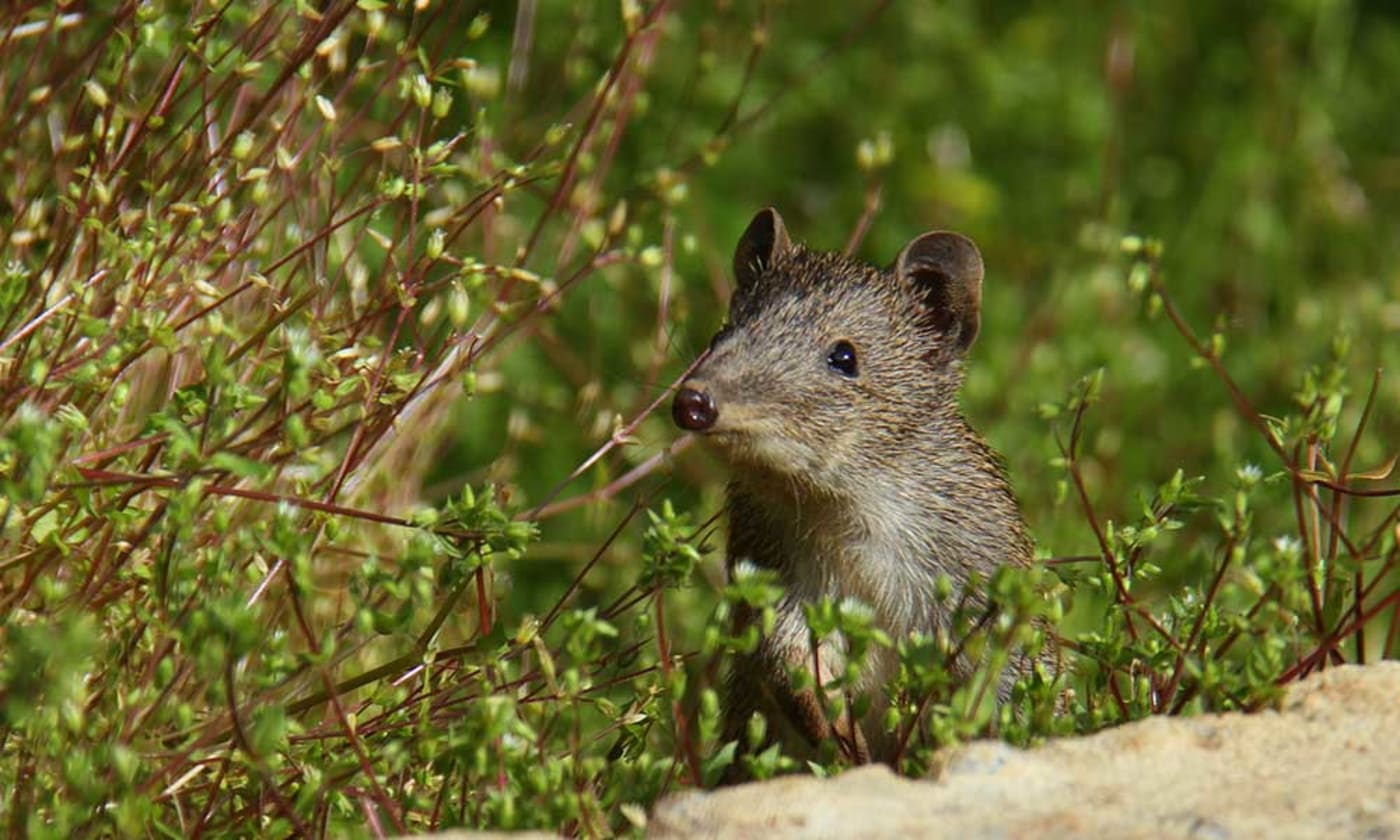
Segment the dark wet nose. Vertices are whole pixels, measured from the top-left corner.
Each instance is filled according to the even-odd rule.
[[[686,386],[681,388],[674,398],[672,409],[673,420],[681,428],[692,431],[704,431],[713,426],[717,419],[718,411],[709,393]]]

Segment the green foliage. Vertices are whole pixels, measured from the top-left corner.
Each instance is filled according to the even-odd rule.
[[[592,836],[634,831],[662,793],[714,781],[738,752],[719,742],[718,682],[726,655],[758,643],[728,626],[740,603],[770,622],[780,591],[771,575],[747,567],[726,583],[714,547],[723,471],[655,410],[724,317],[729,248],[756,207],[777,204],[801,239],[886,263],[919,230],[955,227],[979,241],[989,266],[981,335],[969,365],[966,410],[1005,455],[1049,571],[998,573],[975,600],[944,592],[955,618],[946,637],[890,639],[857,603],[813,605],[812,632],[840,635],[857,657],[893,651],[902,664],[886,723],[905,745],[901,768],[920,773],[940,745],[989,733],[1020,743],[1151,714],[1260,707],[1285,683],[1332,664],[1400,654],[1400,553],[1394,483],[1400,381],[1371,371],[1400,366],[1393,88],[1400,66],[1400,19],[1371,3],[1298,4],[1250,11],[1185,0],[1129,9],[991,4],[491,4],[243,1],[207,7],[165,2],[16,7],[0,21],[0,627],[0,816],[13,834],[373,836],[454,826],[540,828]],[[1071,670],[1022,669],[1003,692],[1002,664],[1053,646]],[[776,748],[747,759],[757,777],[799,768]],[[863,705],[838,674],[830,703]]]

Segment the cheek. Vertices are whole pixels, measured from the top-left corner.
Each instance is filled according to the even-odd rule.
[[[831,381],[827,383],[823,392],[814,395],[807,405],[807,410],[794,418],[796,426],[803,427],[808,444],[818,451],[829,450],[844,450],[853,441],[858,441],[867,422],[865,418],[862,395],[857,392],[856,383]]]
[[[868,368],[868,374],[862,382],[866,398],[873,402],[897,401],[912,392],[917,392],[934,378],[934,369],[925,359],[927,348],[915,345],[901,345],[881,353]]]

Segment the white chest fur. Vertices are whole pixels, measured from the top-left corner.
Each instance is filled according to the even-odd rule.
[[[859,500],[856,505],[809,505],[806,515],[793,518],[797,525],[783,540],[785,555],[783,565],[788,591],[774,636],[784,647],[810,649],[810,637],[800,606],[826,600],[836,603],[857,601],[871,611],[874,624],[897,642],[913,631],[934,632],[936,620],[933,588],[936,578],[929,573],[931,542],[927,529],[928,515],[894,485],[883,488],[880,498]],[[899,662],[893,650],[872,647],[855,689],[876,696],[894,676]],[[820,655],[823,682],[829,680],[845,664],[846,640],[835,637],[823,643]]]

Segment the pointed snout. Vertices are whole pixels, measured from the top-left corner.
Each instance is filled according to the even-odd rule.
[[[677,426],[688,431],[703,432],[713,427],[718,418],[718,410],[714,400],[707,389],[702,385],[692,382],[687,382],[680,387],[673,401],[672,410],[673,419]]]

